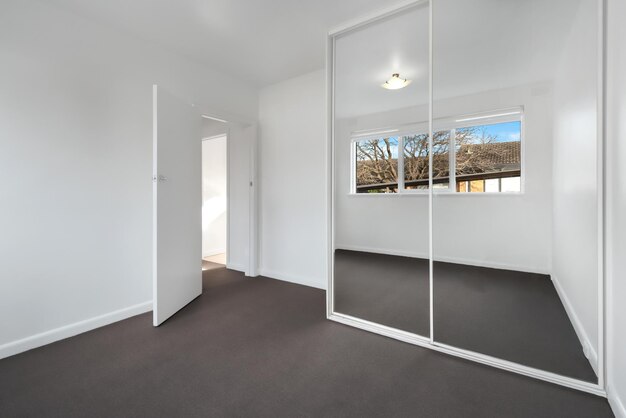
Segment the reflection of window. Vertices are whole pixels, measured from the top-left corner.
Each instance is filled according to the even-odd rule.
[[[521,122],[514,121],[455,129],[456,153],[455,163],[456,185],[456,191],[468,193],[484,192],[488,193],[511,192],[520,192],[521,185]]]
[[[486,192],[490,193],[505,192],[519,192],[521,188],[521,121],[506,122],[459,128],[455,129],[455,147],[456,151],[455,162],[456,192]]]
[[[521,191],[521,110],[498,115],[481,115],[470,118],[442,120],[435,121],[435,126],[446,127],[446,129],[436,129],[432,143],[432,179],[433,189],[444,191],[462,193],[496,193]],[[359,193],[392,193],[428,190],[429,182],[429,135],[417,128],[413,132],[395,137],[354,140],[355,158],[355,171],[354,192]],[[455,152],[450,155],[451,148]]]
[[[356,188],[358,193],[396,193],[398,189],[398,138],[392,137],[390,138],[369,139],[355,142],[356,154]]]

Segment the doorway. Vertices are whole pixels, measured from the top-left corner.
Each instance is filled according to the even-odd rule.
[[[226,267],[227,262],[228,224],[228,160],[226,124],[221,122],[208,120],[205,128],[215,131],[225,131],[202,139],[202,267],[203,271]]]

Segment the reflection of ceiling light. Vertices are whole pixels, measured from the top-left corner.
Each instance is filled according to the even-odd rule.
[[[406,79],[402,79],[398,73],[394,73],[390,79],[385,82],[382,86],[383,88],[391,90],[395,90],[400,89],[405,87],[411,83],[411,80]]]

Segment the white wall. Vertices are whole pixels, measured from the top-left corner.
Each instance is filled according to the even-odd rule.
[[[597,6],[596,1],[580,1],[578,5],[577,13],[569,35],[562,45],[562,58],[556,72],[554,102],[553,187],[553,245],[552,276],[574,326],[587,352],[592,366],[597,366],[598,314],[597,298],[598,294],[598,268],[597,155],[597,62],[598,28],[596,24]]]
[[[202,141],[202,253],[203,257],[226,253],[227,209],[227,139],[225,135]]]
[[[461,194],[435,195],[433,209],[434,257],[438,260],[505,268],[523,271],[549,273],[551,258],[551,199],[550,195],[551,163],[551,91],[548,83],[539,83],[530,85],[438,101],[435,105],[438,117],[447,117],[520,106],[524,106],[525,114],[524,161],[525,193],[520,195],[483,195]],[[355,130],[380,128],[428,120],[427,105],[357,118],[340,120],[336,122],[335,197],[336,206],[335,215],[336,247],[428,258],[428,195],[350,195],[350,135]],[[380,217],[383,213],[391,216]]]
[[[260,151],[260,208],[261,274],[268,276],[326,289],[327,264],[326,245],[327,223],[326,170],[326,132],[325,71],[317,71],[261,89],[259,101]]]
[[[151,309],[152,117],[152,84],[157,83],[179,96],[215,108],[257,119],[257,92],[235,80],[147,43],[125,35],[119,31],[73,15],[42,2],[19,0],[4,0],[0,7],[0,186],[0,318],[0,357],[139,312]]]
[[[228,123],[214,120],[213,119],[203,118],[202,125],[202,132],[201,134],[202,138],[208,138],[221,135],[227,135],[228,131]]]
[[[606,100],[607,108],[606,114],[607,126],[606,134],[607,142],[606,162],[607,222],[606,230],[607,254],[607,322],[608,339],[607,343],[608,359],[608,389],[609,401],[617,418],[626,418],[626,325],[626,257],[626,167],[624,163],[626,159],[626,41],[626,29],[622,19],[626,14],[626,3],[622,0],[607,0],[607,96]]]

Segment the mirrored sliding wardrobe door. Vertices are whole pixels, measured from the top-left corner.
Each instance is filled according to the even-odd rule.
[[[336,36],[334,47],[334,127],[333,150],[334,174],[333,178],[334,226],[334,312],[429,338],[430,327],[429,280],[428,166],[429,54],[429,10],[426,2],[419,5]]]
[[[434,342],[568,377],[596,383],[597,377],[599,346],[599,256],[598,167],[599,161],[598,112],[598,0],[437,0],[434,4],[433,164]]]

